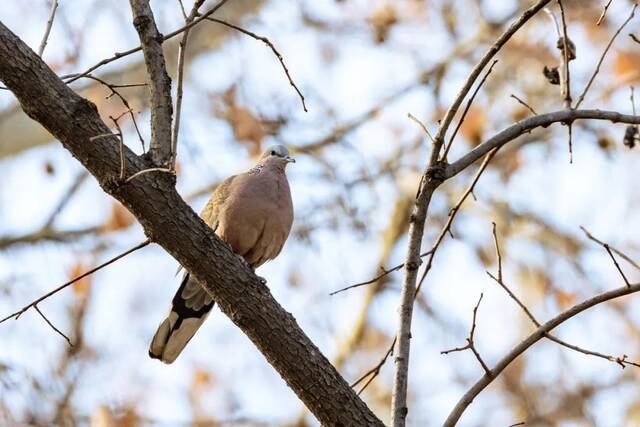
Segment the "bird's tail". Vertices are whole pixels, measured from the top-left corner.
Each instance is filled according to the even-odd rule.
[[[212,299],[195,279],[191,278],[189,273],[185,273],[181,285],[173,299],[171,309],[168,316],[160,324],[152,340],[149,350],[149,356],[168,364],[173,362],[191,339],[202,324],[206,319],[214,305],[214,301]]]

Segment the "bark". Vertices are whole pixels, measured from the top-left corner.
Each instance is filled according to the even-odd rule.
[[[157,172],[143,174],[128,183],[124,183],[118,178],[120,162],[117,137],[103,135],[112,133],[100,119],[95,105],[75,93],[57,77],[37,55],[0,22],[0,79],[17,97],[24,111],[43,126],[95,176],[102,188],[126,206],[139,221],[152,241],[160,245],[199,280],[216,301],[222,310],[251,340],[321,423],[332,426],[383,425],[299,327],[292,315],[284,310],[272,296],[269,290],[226,244],[217,238],[212,231],[182,199],[175,190],[173,175]],[[125,147],[125,177],[153,165],[149,159],[139,157]]]
[[[171,143],[171,128],[173,111],[171,93],[171,80],[168,76],[162,46],[162,36],[157,29],[154,17],[148,0],[130,0],[133,16],[133,23],[139,35],[149,77],[148,82],[151,101],[151,133],[150,156],[156,166],[166,167],[170,165],[172,156]]]

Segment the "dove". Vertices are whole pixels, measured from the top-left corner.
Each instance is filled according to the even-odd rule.
[[[286,166],[296,160],[290,156],[289,150],[284,145],[276,145],[269,148],[264,152],[255,166],[243,173],[231,176],[223,181],[215,190],[200,214],[201,218],[212,228],[216,235],[229,245],[234,252],[243,258],[253,270],[278,256],[290,232],[293,221],[293,207],[289,185],[285,172]],[[185,272],[178,290],[173,299],[168,316],[161,322],[150,344],[149,356],[168,364],[173,363],[209,315],[215,303],[212,298],[189,273]]]

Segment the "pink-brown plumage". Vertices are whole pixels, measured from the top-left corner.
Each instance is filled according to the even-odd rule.
[[[246,172],[228,178],[218,186],[201,212],[201,216],[222,240],[229,244],[234,251],[243,257],[252,268],[256,268],[279,255],[290,232],[293,220],[293,208],[289,185],[285,172],[287,164],[294,161],[285,146],[274,146],[264,153],[256,166]],[[149,352],[151,358],[157,358],[166,363],[172,363],[205,320],[214,304],[213,300],[197,282],[185,273],[181,285],[172,302],[172,307],[168,317],[161,323],[152,341]]]

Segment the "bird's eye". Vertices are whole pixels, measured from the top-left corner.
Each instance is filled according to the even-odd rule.
[[[270,154],[272,155],[276,155],[276,151],[275,150],[271,150]]]

